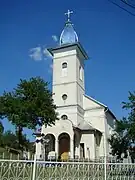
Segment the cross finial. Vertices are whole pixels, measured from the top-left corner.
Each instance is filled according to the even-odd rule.
[[[70,20],[70,14],[73,14],[73,11],[68,10],[68,12],[64,14],[67,15],[68,19],[69,22]]]

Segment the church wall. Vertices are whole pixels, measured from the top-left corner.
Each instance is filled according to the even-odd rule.
[[[76,83],[73,82],[73,83],[64,84],[53,86],[53,90],[54,96],[53,94],[54,104],[56,104],[58,106],[62,106],[75,105],[77,101],[76,90],[77,92],[76,87]],[[67,99],[65,100],[62,99],[62,95],[65,94],[67,95]]]
[[[65,121],[63,120],[59,120],[57,121],[56,121],[55,125],[54,125],[51,127],[48,126],[47,128],[43,128],[42,133],[46,134],[44,135],[49,134],[53,134],[55,137],[57,141],[59,135],[64,132],[69,134],[70,136],[70,138],[72,138],[74,134],[73,132],[72,123],[70,121],[66,120]]]
[[[97,103],[93,101],[88,97],[87,97],[85,94],[83,98],[84,108],[85,110],[90,109],[101,108],[102,106]]]
[[[69,120],[72,121],[73,124],[76,125],[77,125],[78,121],[77,106],[66,106],[68,107],[63,107],[57,108],[57,112],[59,113],[59,117],[60,119],[62,115],[67,115]]]
[[[69,83],[75,81],[76,81],[76,70],[75,72],[76,66],[76,51],[74,50],[70,50],[72,51],[58,53],[54,54],[53,65],[53,85],[64,83]],[[63,76],[62,73],[62,63],[63,63],[66,62],[67,64],[67,76]]]
[[[46,135],[49,134],[53,134],[55,138],[55,148],[56,156],[58,157],[59,142],[58,141],[59,135],[61,135],[63,133],[67,133],[70,137],[70,152],[72,159],[73,157],[73,145],[74,133],[73,129],[72,124],[69,120],[63,120],[59,119],[61,120],[56,121],[55,126],[54,124],[51,128],[49,125],[46,129],[43,125],[42,132],[43,133]],[[39,150],[40,152],[40,149]]]
[[[77,70],[76,74],[77,72],[77,80],[79,84],[82,88],[83,90],[85,88],[84,83],[84,60],[82,59],[78,56],[77,57],[77,67],[76,72]]]
[[[84,119],[92,125],[92,127],[93,127],[101,131],[102,132],[106,131],[105,130],[105,125],[104,123],[105,119],[104,114],[104,110],[102,109],[96,108],[94,109],[90,109],[85,111]]]
[[[106,113],[107,127],[107,138],[110,138],[114,131],[114,124],[115,120],[113,116],[112,118],[112,115],[108,112]],[[107,151],[108,155],[110,151],[111,153],[111,147],[109,143],[107,144],[108,146],[108,153]]]
[[[81,143],[84,143],[85,154],[85,158],[92,159],[92,160],[95,159],[95,141],[94,134],[89,132],[88,133],[82,134],[81,141]]]
[[[42,145],[39,141],[37,144],[36,142],[36,158],[39,159],[41,158],[42,152]],[[39,140],[42,138],[38,137],[35,139]]]
[[[85,111],[84,119],[92,125],[92,127],[98,130],[102,133],[104,134],[102,135],[99,149],[99,156],[104,156],[105,152],[105,144],[106,140],[105,133],[106,132],[105,129],[105,122],[106,120],[104,110],[103,108],[96,108],[92,109]]]

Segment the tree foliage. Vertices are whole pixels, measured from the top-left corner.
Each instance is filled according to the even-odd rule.
[[[52,94],[49,90],[48,87],[48,83],[39,77],[35,77],[37,78],[31,78],[28,80],[20,80],[20,82],[17,86],[17,87],[12,90],[14,91],[8,92],[4,92],[2,96],[0,96],[0,117],[3,118],[7,118],[10,122],[16,126],[19,143],[20,145],[22,140],[23,142],[22,132],[24,127],[35,130],[37,126],[42,126],[43,124],[48,125],[56,124],[55,123],[56,118],[57,120],[57,114],[55,111],[56,107],[53,103]]]
[[[18,138],[16,134],[11,131],[7,131],[1,135],[1,137],[0,146],[6,148],[6,147],[11,148],[18,150],[21,150],[17,147],[19,147],[18,142],[19,144],[18,139]],[[32,144],[27,138],[25,134],[24,136],[22,133],[22,138],[23,140],[20,145],[22,148],[22,150],[27,150],[31,151],[32,147],[31,148]]]
[[[130,91],[129,93],[128,102],[123,102],[123,109],[129,110],[128,111],[128,115],[125,119],[125,117],[121,120],[120,121],[116,121],[116,133],[112,135],[110,139],[109,140],[112,150],[112,155],[115,155],[119,158],[117,159],[121,158],[121,156],[123,153],[126,158],[127,154],[127,150],[131,156],[132,160],[135,159],[135,92],[131,93]]]

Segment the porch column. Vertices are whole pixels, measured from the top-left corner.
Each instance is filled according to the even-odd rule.
[[[58,158],[59,145],[58,139],[56,139],[55,142],[55,148],[56,158]]]
[[[73,139],[74,138],[70,139],[70,158],[73,159],[74,157],[74,143]]]
[[[76,144],[75,151],[75,158],[80,158],[80,145],[77,146]]]

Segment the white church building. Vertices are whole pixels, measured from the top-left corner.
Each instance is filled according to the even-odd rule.
[[[55,153],[56,157],[61,158],[64,153],[68,154],[69,158],[84,159],[92,159],[90,160],[101,158],[99,157],[109,156],[110,148],[108,141],[108,139],[113,132],[115,120],[116,119],[115,115],[111,112],[107,106],[89,96],[85,94],[85,84],[84,69],[84,65],[89,58],[82,45],[79,41],[77,34],[74,29],[70,20],[70,15],[72,12],[68,11],[67,16],[68,17],[63,30],[60,37],[60,43],[58,47],[47,49],[51,54],[53,58],[53,80],[52,85],[54,104],[56,103],[59,120],[56,121],[55,125],[49,126],[47,127],[43,126],[41,130],[41,134],[37,135],[38,143],[36,143],[36,154],[38,158],[48,157],[50,153]],[[45,143],[40,143],[41,135],[44,135]]]

